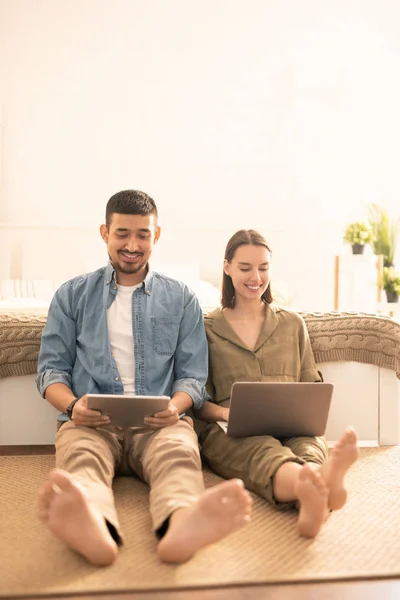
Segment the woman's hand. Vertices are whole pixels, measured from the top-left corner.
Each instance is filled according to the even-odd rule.
[[[228,421],[229,419],[229,410],[231,410],[227,407],[223,407],[222,409],[221,407],[221,419],[218,420],[221,420]]]

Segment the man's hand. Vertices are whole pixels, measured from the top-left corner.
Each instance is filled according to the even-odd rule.
[[[179,420],[179,412],[177,408],[171,400],[169,403],[168,408],[153,415],[153,416],[144,418],[144,423],[150,428],[155,429],[159,429],[163,428],[167,426],[175,425]]]
[[[82,426],[93,427],[98,427],[111,424],[110,418],[106,415],[102,416],[101,412],[87,408],[87,396],[83,395],[75,404],[73,408],[72,415],[72,420],[74,424]]]

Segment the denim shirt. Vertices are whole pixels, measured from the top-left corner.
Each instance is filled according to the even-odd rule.
[[[164,395],[171,396],[178,391],[186,392],[192,399],[194,408],[199,409],[209,396],[205,389],[208,365],[208,353],[202,311],[196,295],[183,283],[150,270],[141,286],[134,291],[132,305],[132,317],[135,366],[135,394],[140,395]],[[65,383],[78,398],[88,393],[123,394],[124,390],[111,349],[108,332],[106,312],[118,293],[114,268],[110,263],[97,271],[71,279],[58,289],[51,303],[42,337],[38,362],[37,387],[43,397],[48,386],[55,383]]]

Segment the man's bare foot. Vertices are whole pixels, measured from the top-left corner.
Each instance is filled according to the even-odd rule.
[[[163,561],[173,563],[181,563],[187,561],[201,548],[219,540],[238,529],[250,520],[250,516],[252,504],[252,499],[250,495],[244,488],[243,482],[237,478],[222,483],[205,491],[201,497],[192,505],[178,509],[171,515],[168,529],[158,546],[158,556]]]
[[[320,473],[312,468],[306,463],[299,472],[298,478],[295,489],[298,500],[300,505],[299,516],[297,523],[297,528],[301,536],[312,538],[316,537],[322,525],[329,515],[328,502],[328,489]]]
[[[70,474],[60,469],[55,469],[50,472],[49,478],[40,488],[38,498],[38,516],[49,528],[54,534],[70,548],[81,554],[92,564],[98,566],[105,566],[111,564],[117,556],[118,548],[108,529],[104,518],[88,503],[84,489],[78,483],[74,481]]]
[[[348,428],[343,434],[332,450],[328,461],[319,468],[319,471],[323,477],[329,489],[328,505],[331,510],[337,510],[343,507],[347,499],[347,492],[344,486],[344,477],[349,468],[358,458],[359,452],[356,433],[352,428]]]

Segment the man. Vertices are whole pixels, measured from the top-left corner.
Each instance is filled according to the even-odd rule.
[[[115,560],[122,537],[111,488],[115,473],[132,471],[150,485],[150,508],[154,529],[159,538],[158,555],[162,561],[180,563],[189,559],[198,549],[223,537],[250,519],[251,499],[240,480],[231,480],[204,491],[197,437],[190,422],[179,417],[191,407],[198,409],[206,399],[207,347],[201,310],[196,296],[182,283],[152,271],[148,266],[151,253],[160,236],[155,202],[141,191],[127,190],[111,196],[106,209],[106,223],[101,226],[100,233],[107,246],[110,262],[106,267],[66,282],[56,293],[51,304],[42,338],[38,367],[37,386],[42,395],[63,414],[64,421],[56,435],[56,468],[39,491],[38,514],[56,536],[95,565],[109,565]],[[166,395],[171,397],[168,409],[146,419],[143,430],[114,427],[108,417],[87,408],[87,393]]]

